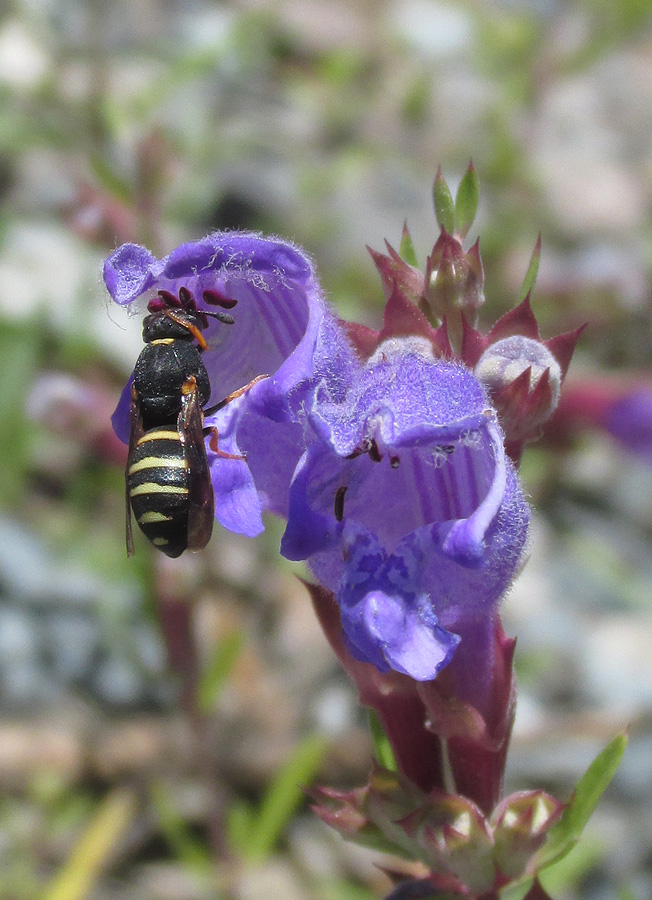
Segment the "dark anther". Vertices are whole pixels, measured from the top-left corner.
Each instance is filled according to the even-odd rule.
[[[159,290],[157,293],[157,297],[151,299],[148,304],[148,311],[151,313],[156,313],[171,308],[179,308],[180,306],[178,299],[171,292],[164,290]]]
[[[354,459],[361,455],[368,453],[370,449],[371,444],[368,439],[364,439],[350,454],[345,457],[347,459]]]
[[[179,298],[181,302],[182,307],[186,309],[195,309],[196,307],[195,301],[193,296],[189,290],[185,286],[181,286],[178,292]]]
[[[334,515],[338,522],[342,522],[344,515],[344,501],[347,490],[347,486],[341,486],[336,490],[334,505]]]
[[[400,463],[400,458],[397,456],[393,456],[391,457],[390,458],[390,465],[392,469],[396,469],[399,467]]]
[[[354,459],[363,454],[368,454],[371,460],[375,462],[379,462],[383,459],[375,439],[364,438],[361,442],[350,454],[345,457],[347,459]]]
[[[179,298],[171,292],[167,290],[158,290],[158,295],[168,307],[175,308],[180,308],[182,305]]]
[[[449,456],[453,454],[456,448],[452,445],[439,445],[434,449],[438,452],[444,453]]]
[[[371,460],[375,462],[380,462],[382,459],[382,455],[379,450],[378,446],[375,440],[372,440],[369,446],[368,453]]]
[[[216,305],[226,309],[231,309],[239,302],[235,299],[227,297],[219,291],[215,289],[205,289],[202,295],[204,302],[210,305]]]

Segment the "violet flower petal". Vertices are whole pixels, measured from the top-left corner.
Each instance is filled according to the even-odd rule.
[[[340,607],[343,629],[349,650],[360,660],[374,663],[381,672],[390,669],[406,674],[419,681],[431,681],[450,660],[459,642],[459,636],[440,627],[428,596],[418,590],[421,550],[407,539],[393,554],[386,554],[382,546],[371,533],[353,526],[348,526],[345,538],[345,571],[337,597]]]

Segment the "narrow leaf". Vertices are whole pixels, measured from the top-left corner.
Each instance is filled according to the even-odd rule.
[[[539,233],[531,258],[526,275],[520,290],[518,297],[518,303],[524,301],[526,297],[532,293],[535,285],[539,267],[541,252],[541,236]]]
[[[205,670],[201,674],[197,688],[197,695],[196,699],[198,710],[202,713],[208,713],[213,710],[221,692],[225,685],[243,648],[244,640],[242,632],[234,631],[223,638],[215,648],[212,656]]]
[[[394,772],[398,771],[398,768],[392,747],[380,721],[380,718],[375,710],[369,709],[369,723],[375,757],[381,766]]]
[[[366,887],[361,886],[353,883],[341,880],[324,884],[321,888],[320,893],[324,900],[376,900],[377,894]]]
[[[449,188],[443,176],[440,165],[437,171],[433,187],[433,196],[436,216],[438,224],[446,230],[448,234],[452,235],[455,230],[455,208],[452,196]]]
[[[580,780],[560,820],[551,828],[545,843],[535,858],[537,870],[550,865],[565,856],[577,842],[595,806],[612,779],[621,760],[627,744],[627,737],[624,733],[618,735],[595,759]]]
[[[466,237],[473,223],[477,210],[479,195],[479,181],[471,160],[459,185],[455,201],[455,219],[457,236],[462,240]]]
[[[525,878],[511,883],[500,889],[499,894],[500,900],[524,900],[535,882],[533,878]]]
[[[250,837],[255,813],[252,806],[243,800],[236,800],[229,805],[226,817],[226,832],[228,844],[233,853],[244,858],[248,854]]]
[[[404,222],[403,230],[399,250],[401,258],[407,263],[415,268],[418,267],[418,263],[416,254],[412,239],[407,226],[407,222]]]
[[[272,781],[253,823],[248,843],[247,856],[251,861],[261,861],[270,853],[279,836],[304,796],[302,788],[312,782],[322,760],[326,746],[326,741],[322,737],[308,736],[297,748],[285,765]]]
[[[207,847],[198,841],[191,832],[180,814],[168,789],[161,784],[153,785],[151,796],[162,833],[167,843],[179,861],[183,863],[188,869],[207,874],[211,869],[211,862]]]
[[[90,160],[91,169],[100,186],[111,196],[125,203],[130,203],[133,198],[133,189],[110,165],[105,158],[96,153],[91,155]]]
[[[135,796],[130,790],[119,788],[110,793],[101,803],[93,818],[73,849],[70,856],[44,893],[41,900],[81,900],[88,896],[121,836],[133,817],[135,808]]]

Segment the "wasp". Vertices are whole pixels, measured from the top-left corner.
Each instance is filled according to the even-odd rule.
[[[176,558],[187,549],[201,550],[211,538],[214,516],[214,498],[204,439],[211,433],[210,448],[223,458],[240,459],[244,457],[223,452],[219,449],[216,428],[204,428],[204,419],[247,391],[265,375],[259,376],[212,407],[206,408],[211,392],[210,380],[201,356],[207,345],[203,333],[211,317],[226,325],[234,325],[234,318],[226,311],[198,309],[194,298],[187,288],[180,287],[177,296],[162,289],[148,305],[149,315],[143,320],[143,340],[145,345],[136,362],[131,390],[129,450],[125,473],[126,493],[126,554],[133,555],[132,511],[139,526],[150,542],[169,557]],[[238,302],[208,289],[202,296],[206,303],[230,309]]]

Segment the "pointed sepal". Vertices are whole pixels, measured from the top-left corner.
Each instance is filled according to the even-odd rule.
[[[413,242],[407,225],[407,221],[405,221],[403,227],[402,235],[399,250],[401,258],[409,265],[415,268],[418,268],[418,262]]]
[[[518,302],[521,302],[533,292],[538,272],[540,261],[542,244],[541,237],[539,233],[535,245],[525,277],[518,296]]]
[[[367,248],[379,272],[386,298],[390,296],[395,289],[399,289],[411,303],[418,304],[424,292],[424,276],[419,270],[405,261],[390,244],[386,242],[388,255],[383,254],[368,247]]]
[[[466,171],[460,182],[455,200],[455,233],[462,241],[466,237],[472,225],[476,215],[479,197],[479,184],[477,174],[471,160]]]
[[[441,166],[438,166],[433,186],[433,198],[436,218],[440,227],[450,234],[453,234],[455,229],[455,206],[451,192],[441,170]]]

